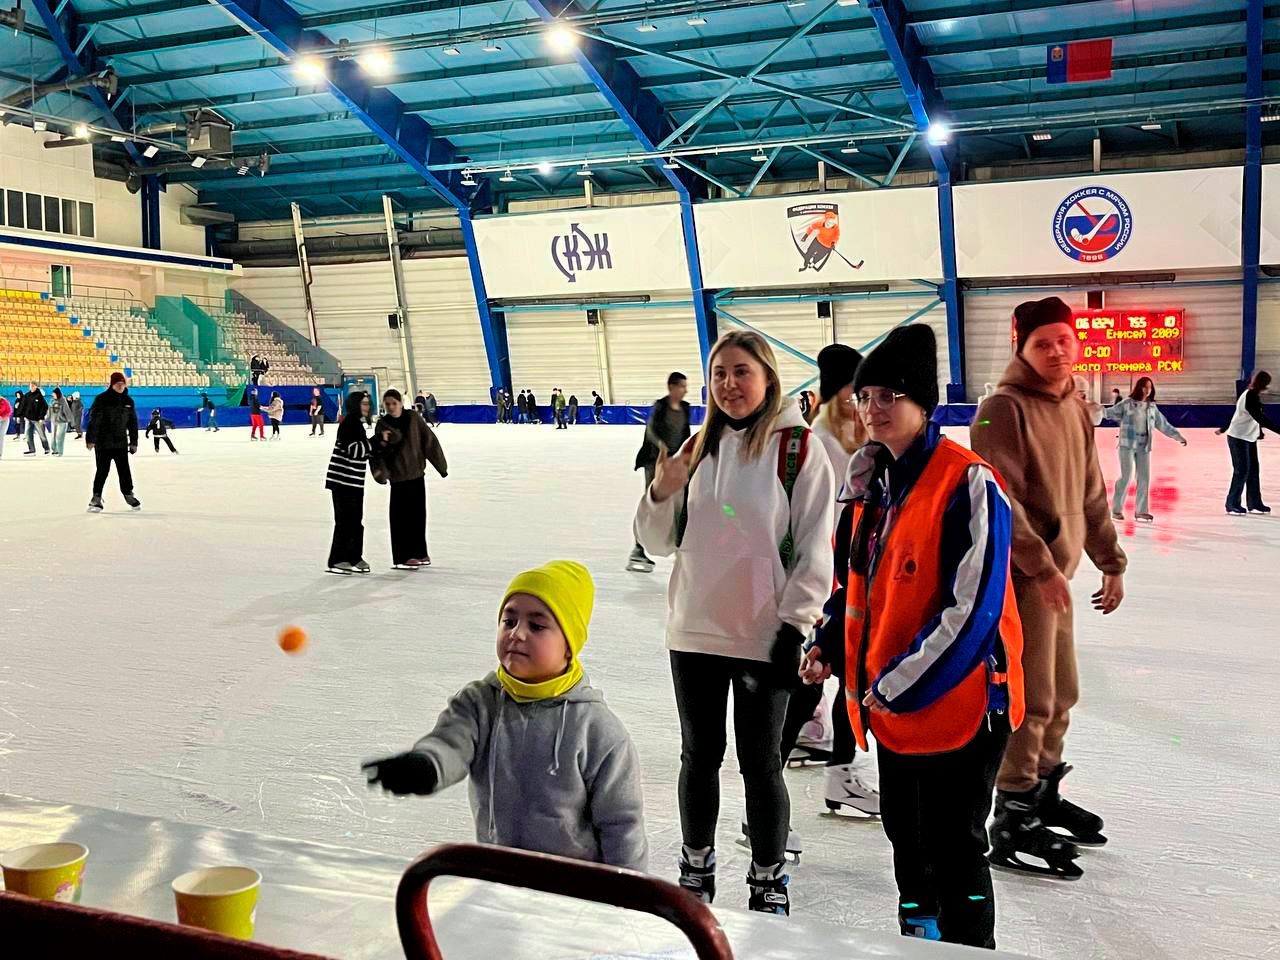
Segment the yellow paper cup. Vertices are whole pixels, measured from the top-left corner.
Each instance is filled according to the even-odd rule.
[[[79,902],[84,868],[89,851],[86,846],[72,841],[32,845],[12,850],[0,856],[6,890],[42,900],[54,900],[62,902]]]
[[[226,866],[194,870],[180,876],[171,883],[175,895],[178,920],[181,925],[198,927],[238,939],[249,939],[253,937],[261,875],[251,868],[236,866]]]

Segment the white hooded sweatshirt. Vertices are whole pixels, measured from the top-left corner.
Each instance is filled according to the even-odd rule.
[[[639,504],[634,523],[635,539],[653,556],[676,556],[669,586],[668,649],[767,662],[778,629],[784,621],[808,636],[832,590],[835,478],[821,442],[810,434],[806,459],[798,472],[790,504],[778,472],[779,448],[794,427],[806,426],[796,404],[788,403],[774,424],[774,433],[758,461],[745,461],[741,456],[745,433],[725,428],[716,455],[702,460],[688,486],[687,526],[679,548],[676,544],[676,528],[683,496],[679,493],[657,504],[646,490]],[[784,569],[779,549],[790,527],[794,546],[791,570]]]

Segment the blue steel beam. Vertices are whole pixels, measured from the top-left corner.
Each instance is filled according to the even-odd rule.
[[[645,151],[654,151],[671,129],[670,119],[655,95],[641,86],[641,79],[633,67],[619,56],[616,49],[599,38],[580,36],[574,52],[576,62],[608,102]],[[676,192],[681,210],[682,229],[702,365],[705,370],[716,335],[716,317],[713,305],[713,294],[705,288],[698,247],[691,186],[694,182],[680,171],[669,169],[659,158],[651,162]],[[555,11],[542,0],[526,0],[536,15],[546,23],[554,23],[567,7]]]
[[[1262,145],[1261,98],[1263,94],[1263,41],[1265,14],[1263,0],[1249,0],[1246,25],[1246,98],[1245,125],[1246,145],[1243,178],[1242,215],[1242,325],[1241,366],[1238,387],[1243,391],[1256,363],[1262,188]]]
[[[472,227],[472,205],[480,198],[464,192],[460,170],[432,171],[431,164],[452,162],[457,153],[451,142],[436,136],[430,124],[419,115],[407,112],[404,102],[388,90],[371,85],[354,61],[328,61],[327,90],[420,176],[426,183],[456,210],[464,240],[490,370],[492,390],[511,388],[504,319],[490,310]],[[331,46],[329,39],[317,31],[305,29],[301,16],[282,0],[211,0],[248,32],[291,62],[313,50]]]
[[[908,13],[902,0],[866,0],[866,8],[873,18],[919,133],[924,134],[943,111],[936,81],[919,42],[908,24]],[[940,145],[928,143],[928,151],[937,175],[941,259],[943,274],[940,296],[946,307],[949,363],[948,403],[963,403],[966,399],[963,305],[957,275],[951,162],[946,150]]]

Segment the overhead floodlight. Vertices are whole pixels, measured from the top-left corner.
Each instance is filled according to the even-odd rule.
[[[564,53],[569,52],[577,47],[577,35],[561,22],[552,26],[547,32],[547,42],[554,51]]]
[[[246,176],[250,169],[250,165],[246,162],[240,162],[237,168],[237,174],[240,176]]]
[[[149,158],[155,157],[159,151],[159,147],[153,144],[149,144],[143,152],[144,157]]]
[[[361,68],[371,76],[382,78],[387,76],[393,71],[393,61],[388,51],[381,48],[373,48],[358,55],[356,59]]]
[[[675,157],[676,156],[670,156],[663,162],[663,168],[669,170],[676,170],[680,169],[680,165]]]
[[[538,164],[536,169],[542,176],[550,175],[553,171],[553,165],[547,161],[543,161]]]
[[[592,176],[592,172],[586,162],[584,162],[581,168],[576,171],[576,175],[586,178]]]
[[[207,160],[204,156],[197,156],[192,159],[191,164],[192,168],[200,169],[206,164]]]
[[[300,78],[313,82],[317,82],[324,79],[326,75],[326,65],[322,59],[312,56],[306,56],[295,62],[294,69]]]
[[[486,40],[482,46],[482,50],[487,53],[494,53],[501,52],[502,48],[496,41],[490,40]]]
[[[1140,128],[1145,131],[1160,131],[1163,127],[1162,123],[1151,121],[1141,124]]]
[[[762,163],[768,160],[768,157],[761,147],[757,147],[756,152],[751,156],[751,160]]]
[[[658,27],[646,18],[636,27],[637,32],[646,33],[650,33],[657,32]]]
[[[859,153],[859,148],[851,141],[840,149],[840,153],[848,155]]]
[[[118,134],[113,134],[110,138],[112,142],[119,143],[123,143],[127,142],[127,138],[125,136]]]
[[[861,0],[837,0],[837,6],[842,7],[858,6]]]
[[[935,121],[930,123],[926,133],[928,143],[933,146],[943,146],[949,143],[951,138],[951,132],[949,126],[945,123],[941,121]]]
[[[41,119],[33,119],[33,130],[37,132],[43,132],[47,130],[48,125],[46,121]]]
[[[460,55],[461,53],[460,49],[456,46],[450,45],[443,48],[442,53],[447,56],[455,57]]]
[[[699,13],[695,13],[694,15],[688,18],[686,22],[690,26],[705,26],[708,22],[706,18]]]
[[[76,123],[73,129],[74,136],[78,139],[86,139],[89,137],[90,133],[89,127],[84,123]]]
[[[1046,142],[1052,140],[1053,137],[1051,132],[1047,131],[1040,131],[1032,133],[1032,140],[1038,142]]]
[[[515,178],[510,168],[508,168],[499,179],[500,182],[507,183],[515,182]]]
[[[1272,111],[1263,113],[1260,120],[1265,123],[1280,120],[1280,112],[1273,110]]]
[[[787,5],[790,8],[798,8],[803,7],[807,4],[807,0],[788,0]]]
[[[473,187],[477,185],[477,181],[475,180],[473,175],[470,171],[464,170],[462,175],[461,184],[467,187]]]

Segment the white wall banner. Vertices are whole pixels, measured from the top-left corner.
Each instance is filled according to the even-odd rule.
[[[1020,182],[960,185],[953,189],[958,275],[966,278],[1235,267],[1240,265],[1242,170],[1241,166],[1153,173],[1113,174]]]
[[[710,288],[811,286],[825,284],[941,277],[937,192],[931,188],[906,188],[816,194],[705,203],[694,207],[704,284]]]
[[[1280,264],[1280,164],[1269,164],[1262,167],[1262,204],[1260,250],[1260,262],[1264,264]]]
[[[545,296],[568,296],[660,290],[687,290],[691,289],[678,204],[666,204],[606,209],[576,209],[535,214],[486,217],[475,220],[477,248],[487,290],[490,298],[515,299]]]

